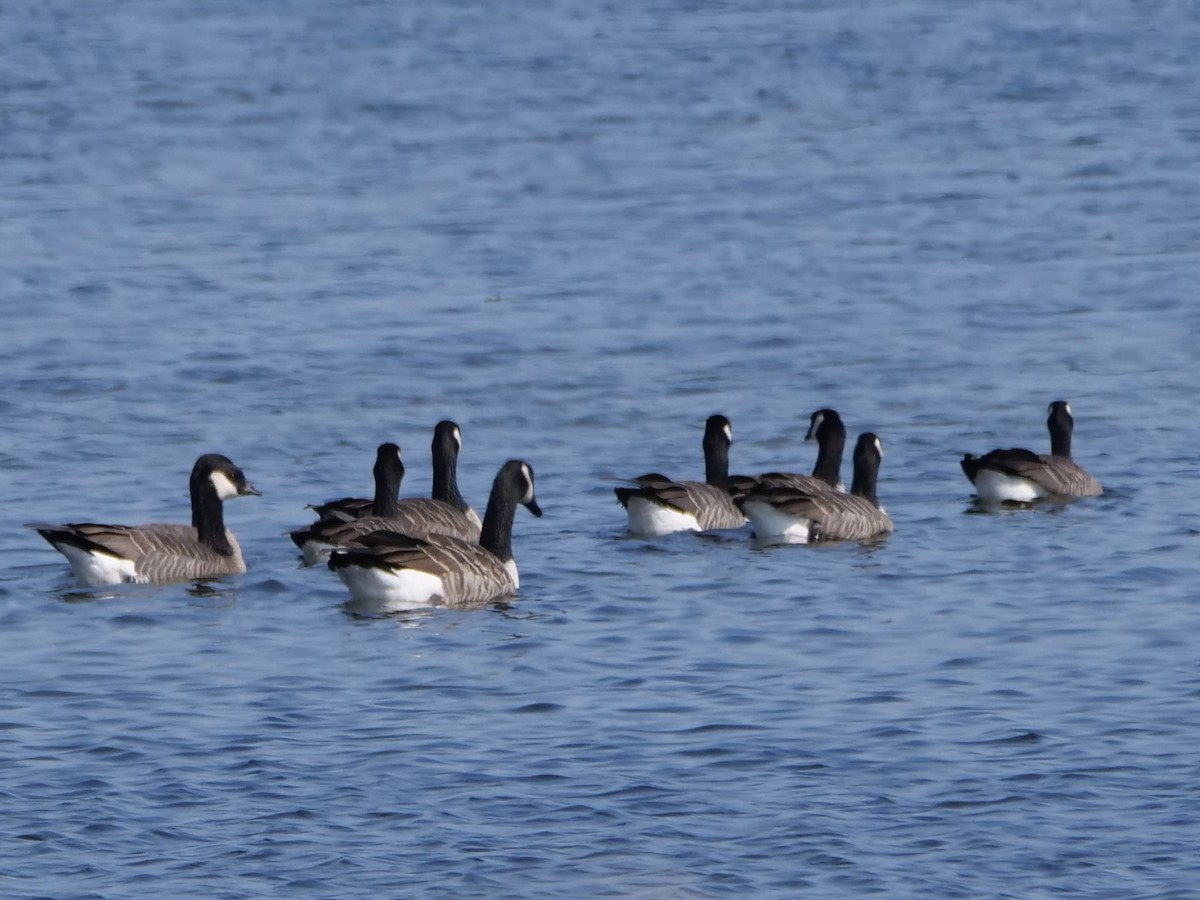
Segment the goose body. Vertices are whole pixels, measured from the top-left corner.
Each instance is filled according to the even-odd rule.
[[[967,453],[960,464],[965,474],[975,487],[977,495],[983,501],[1026,503],[1049,497],[1083,497],[1099,495],[1103,489],[1099,482],[1071,457],[1073,423],[1069,403],[1059,400],[1050,404],[1047,424],[1051,437],[1051,454],[1041,454],[1022,448],[996,449],[979,458]]]
[[[469,541],[478,541],[482,522],[477,514],[466,502],[459,491],[456,472],[457,457],[461,447],[461,431],[455,423],[443,420],[436,426],[432,443],[433,477],[432,497],[396,499],[404,471],[399,449],[395,444],[381,445],[376,465],[376,495],[368,514],[346,519],[328,518],[290,533],[292,540],[302,551],[305,565],[315,565],[327,559],[332,549],[350,545],[362,536],[375,531],[387,530],[412,535],[443,534]],[[380,475],[381,461],[386,459],[384,470],[387,476],[381,486]]]
[[[438,534],[419,536],[384,530],[361,536],[353,546],[331,552],[328,564],[350,591],[349,609],[382,613],[429,606],[469,606],[482,604],[509,596],[519,588],[519,576],[510,543],[516,507],[524,504],[536,517],[542,514],[535,497],[533,469],[525,462],[511,459],[502,467],[494,480],[478,543]]]
[[[208,453],[197,460],[190,478],[192,525],[155,523],[136,526],[85,523],[29,525],[66,557],[77,580],[91,586],[125,583],[164,583],[215,578],[246,572],[241,550],[233,534],[223,525],[223,501],[232,497],[260,494],[246,479],[242,470],[226,457]]]
[[[764,543],[805,543],[824,540],[843,540],[864,541],[895,530],[892,521],[876,498],[877,473],[882,456],[882,447],[878,437],[871,432],[859,436],[854,455],[854,479],[850,493],[846,494],[828,489],[807,490],[784,486],[762,485],[739,498],[739,504],[752,523],[757,538]]]
[[[735,503],[730,492],[731,482],[728,472],[728,454],[732,439],[732,430],[728,418],[715,414],[707,420],[703,444],[706,468],[706,481],[675,481],[655,472],[633,479],[631,486],[615,488],[617,499],[627,511],[629,532],[641,535],[661,535],[685,530],[698,531],[720,530],[738,528],[747,520]]]

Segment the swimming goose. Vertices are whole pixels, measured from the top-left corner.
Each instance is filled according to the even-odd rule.
[[[870,432],[859,435],[854,452],[854,475],[850,494],[828,490],[807,491],[784,487],[762,486],[738,500],[754,527],[756,536],[762,542],[797,543],[825,540],[848,540],[863,541],[894,530],[893,522],[876,498],[876,483],[883,448],[878,437]]]
[[[535,499],[533,470],[527,463],[511,459],[502,466],[494,480],[478,543],[443,535],[412,536],[392,531],[380,531],[362,536],[356,546],[332,551],[328,564],[350,590],[350,609],[375,612],[391,612],[425,606],[462,606],[482,604],[510,595],[519,588],[519,579],[511,545],[513,523],[517,504],[523,504],[535,517],[543,514]]]
[[[619,487],[614,490],[620,504],[627,510],[629,532],[642,535],[661,535],[683,530],[702,531],[738,528],[745,523],[745,517],[734,503],[729,491],[728,454],[732,439],[731,423],[724,415],[712,415],[707,421],[703,442],[706,470],[706,482],[688,481],[674,481],[658,473],[647,474],[633,480],[637,487]]]
[[[238,543],[223,522],[223,501],[232,497],[261,494],[247,480],[241,469],[224,455],[206,453],[195,462],[189,481],[193,524],[152,524],[133,526],[84,523],[29,525],[67,558],[76,577],[85,584],[92,586],[125,583],[165,583],[213,578],[244,573],[246,568]]]
[[[754,476],[732,476],[731,481],[731,492],[735,498],[743,496],[758,487],[784,487],[807,491],[837,490],[844,491],[844,485],[839,477],[846,434],[844,425],[838,413],[832,409],[826,408],[815,411],[810,418],[810,426],[805,436],[806,441],[816,440],[818,444],[818,455],[811,475],[795,472],[769,472]]]
[[[335,519],[323,520],[290,533],[292,540],[303,552],[305,565],[314,565],[325,560],[332,548],[351,544],[359,537],[374,531],[389,530],[412,535],[444,534],[470,541],[478,540],[481,524],[478,515],[466,502],[459,491],[456,474],[456,461],[462,443],[460,428],[452,421],[441,421],[435,429],[432,445],[433,467],[433,497],[395,499],[404,470],[401,462],[395,489],[388,489],[381,498],[378,493],[369,515],[347,521]],[[399,449],[392,445],[383,445],[395,448],[395,458],[399,463]]]
[[[371,515],[382,515],[394,507],[405,471],[402,460],[400,448],[393,442],[379,445],[373,472],[375,483],[375,492],[373,498],[359,498],[347,497],[308,506],[317,513],[319,520],[349,521]]]
[[[1071,458],[1071,442],[1074,421],[1067,401],[1058,400],[1050,403],[1047,423],[1051,439],[1051,454],[1039,454],[1020,448],[993,450],[979,458],[967,453],[961,461],[963,471],[976,488],[976,493],[981,500],[993,502],[1005,501],[1026,503],[1050,496],[1083,497],[1102,494],[1102,487],[1097,480]]]

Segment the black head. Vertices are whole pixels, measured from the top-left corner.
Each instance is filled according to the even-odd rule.
[[[875,433],[865,432],[860,435],[856,443],[854,454],[854,460],[856,467],[860,460],[872,462],[877,468],[883,457],[882,443],[880,439]]]
[[[493,488],[493,493],[502,490],[510,497],[526,507],[534,515],[539,517],[543,514],[536,500],[534,474],[530,465],[524,461],[515,459],[506,461],[497,475]]]
[[[1048,407],[1048,424],[1051,427],[1058,423],[1065,423],[1069,425],[1073,425],[1073,419],[1069,403],[1064,400],[1057,400],[1050,403]]]
[[[401,448],[396,444],[388,442],[378,446],[375,465],[373,470],[377,478],[384,472],[397,471],[402,476],[405,470],[403,465]]]
[[[261,492],[254,488],[248,481],[242,470],[226,456],[219,454],[205,454],[198,459],[193,468],[190,479],[190,486],[193,494],[199,490],[211,488],[219,499],[223,500],[238,496],[253,495],[260,496]]]
[[[844,442],[845,432],[845,427],[838,413],[829,407],[813,412],[810,419],[810,426],[804,440],[822,440],[826,435],[833,436],[840,435]]]
[[[462,445],[461,429],[456,423],[450,420],[441,420],[435,427],[433,441],[433,448],[436,453],[439,446],[447,446],[452,447],[455,454],[461,451]]]

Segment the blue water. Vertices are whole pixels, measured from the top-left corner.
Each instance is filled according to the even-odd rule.
[[[83,2],[5,6],[0,74],[0,413],[0,895],[18,897],[747,896],[1192,897],[1197,889],[1200,583],[1196,343],[1200,335],[1200,12],[1192,2],[822,3],[502,3]],[[305,503],[369,491],[374,446],[389,439],[405,447],[407,494],[428,491],[431,427],[445,417],[463,426],[462,489],[478,508],[504,458],[530,460],[546,517],[515,522],[521,596],[503,607],[368,619],[347,614],[343,586],[325,569],[302,569],[284,531],[306,521]],[[879,493],[898,529],[882,546],[752,548],[744,535],[630,540],[611,490],[617,479],[652,470],[696,478],[705,416],[731,417],[734,471],[811,467],[807,415],[826,404],[885,443]],[[227,506],[251,570],[211,585],[82,590],[25,521],[186,521],[186,473],[202,451],[228,453],[264,493]],[[1107,487],[1106,495],[1058,509],[977,515],[957,458],[1003,445],[1046,448],[1045,404],[1072,401],[1076,455]]]

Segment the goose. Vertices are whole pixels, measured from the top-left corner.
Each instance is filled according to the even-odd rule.
[[[411,535],[443,534],[469,541],[478,541],[481,525],[478,515],[466,502],[458,488],[456,472],[457,457],[462,444],[460,428],[446,419],[436,426],[432,443],[433,473],[433,497],[397,499],[398,488],[404,472],[399,449],[394,444],[381,446],[395,449],[394,458],[398,470],[394,489],[389,482],[382,496],[378,490],[369,515],[347,521],[328,519],[290,533],[291,538],[303,553],[305,565],[312,566],[324,561],[333,548],[351,544],[358,538],[373,531],[388,530]],[[393,464],[389,461],[389,469],[394,472]]]
[[[846,490],[840,478],[840,471],[846,436],[845,427],[838,413],[829,407],[811,413],[809,428],[805,436],[806,441],[816,440],[818,444],[818,455],[811,475],[795,472],[769,472],[754,476],[732,476],[731,481],[731,491],[735,498],[743,496],[758,487],[778,487],[793,488],[804,491]]]
[[[706,471],[706,481],[675,481],[657,473],[649,473],[632,480],[636,486],[614,488],[617,499],[628,513],[628,531],[640,535],[660,535],[681,531],[706,531],[738,528],[746,522],[745,517],[735,504],[729,491],[728,454],[732,441],[732,429],[729,420],[723,414],[708,417],[703,440]]]
[[[972,482],[980,499],[986,501],[1027,503],[1050,496],[1069,497],[1083,497],[1099,495],[1103,489],[1099,482],[1071,458],[1071,442],[1074,423],[1069,404],[1062,399],[1049,404],[1047,424],[1051,439],[1051,454],[1038,454],[1023,448],[995,449],[981,457],[965,454],[960,464],[967,478]]]
[[[193,524],[149,524],[137,526],[84,523],[62,524],[28,524],[67,559],[76,578],[88,586],[127,583],[165,583],[214,578],[246,572],[246,566],[234,535],[223,524],[223,501],[232,497],[261,494],[247,480],[241,468],[221,454],[204,454],[194,463],[189,482]]]
[[[757,538],[765,543],[805,543],[824,540],[846,540],[863,541],[894,530],[893,522],[876,498],[876,482],[882,455],[882,443],[876,434],[868,432],[859,436],[854,452],[854,475],[850,494],[844,494],[826,489],[809,491],[786,487],[762,486],[739,499],[739,504],[753,524]]]
[[[509,596],[519,588],[519,577],[511,546],[512,530],[517,504],[523,505],[536,517],[543,515],[535,497],[534,474],[528,463],[511,459],[502,466],[493,483],[479,540],[474,543],[446,535],[415,536],[392,531],[378,531],[361,537],[356,545],[331,552],[328,565],[350,590],[349,609],[385,613],[426,606],[468,606],[482,604]]]

